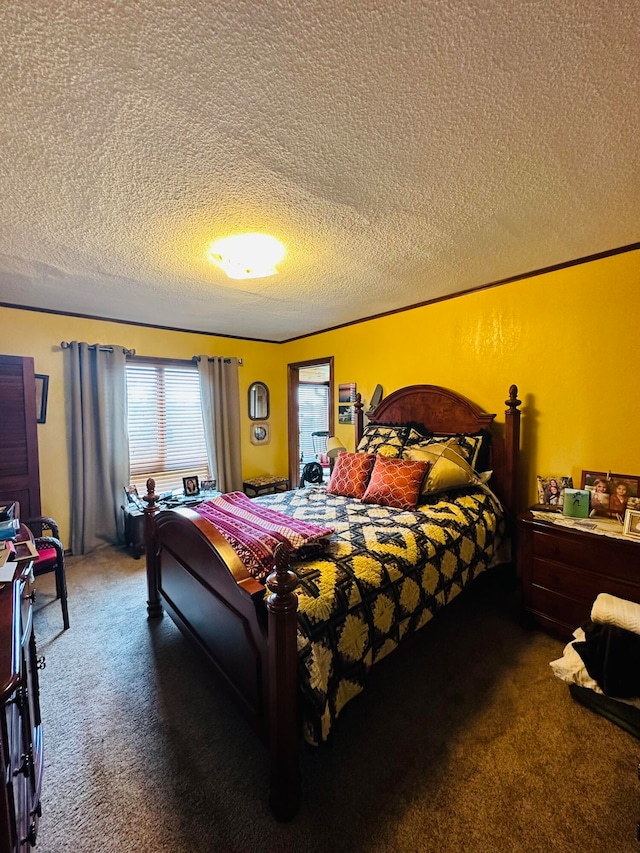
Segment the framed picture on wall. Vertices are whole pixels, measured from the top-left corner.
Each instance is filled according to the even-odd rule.
[[[338,405],[338,422],[341,424],[355,424],[355,410],[354,406],[350,404],[351,405]]]
[[[339,385],[338,404],[346,404],[355,402],[356,396],[356,383],[341,383]]]
[[[256,423],[251,425],[250,439],[252,444],[257,445],[261,445],[269,443],[270,439],[270,425],[267,423]]]
[[[46,420],[48,393],[49,375],[35,374],[36,406],[37,423],[45,424]]]

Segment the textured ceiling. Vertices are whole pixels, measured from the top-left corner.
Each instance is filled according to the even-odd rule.
[[[601,0],[429,0],[307,0],[184,0],[5,0],[0,6],[0,299],[1,303],[278,341],[636,242],[640,237],[640,3],[630,0],[603,5]],[[242,229],[266,231],[286,242],[288,253],[277,277],[233,282],[205,258],[213,238]]]

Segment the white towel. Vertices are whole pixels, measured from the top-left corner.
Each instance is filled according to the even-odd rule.
[[[596,623],[614,625],[640,635],[640,605],[602,592],[597,597],[592,607],[591,614],[591,620]]]

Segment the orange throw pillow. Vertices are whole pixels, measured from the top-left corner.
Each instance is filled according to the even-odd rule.
[[[362,501],[368,503],[375,503],[386,506],[410,510],[416,507],[422,484],[428,472],[430,465],[428,461],[412,461],[386,457],[378,455],[375,460],[375,465],[367,488]]]
[[[336,458],[335,464],[326,491],[330,494],[362,499],[368,484],[376,458],[375,454],[342,452]]]

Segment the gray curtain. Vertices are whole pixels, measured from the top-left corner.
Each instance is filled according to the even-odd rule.
[[[105,544],[122,544],[124,540],[122,504],[124,487],[129,483],[129,454],[127,424],[125,353],[122,347],[95,345],[73,341],[65,350],[65,356],[71,489],[71,549],[73,554],[85,554]]]
[[[200,356],[198,367],[200,379],[205,437],[212,476],[216,478],[218,490],[225,492],[242,490],[242,475],[238,360],[234,358]]]

